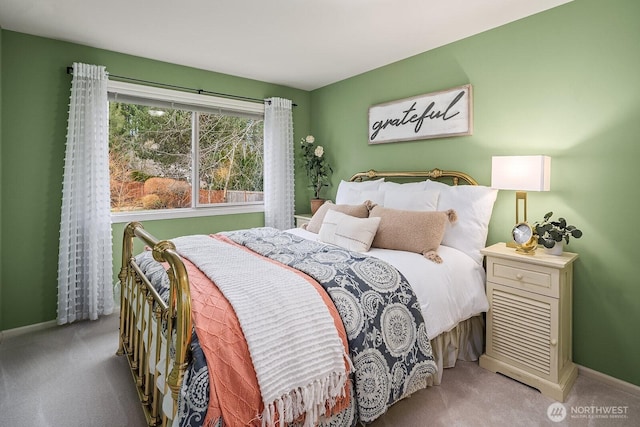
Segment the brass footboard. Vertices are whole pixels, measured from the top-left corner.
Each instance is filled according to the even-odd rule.
[[[123,238],[122,267],[119,276],[121,287],[121,300],[120,327],[118,355],[126,354],[142,406],[149,426],[167,425],[168,420],[175,418],[178,394],[190,357],[190,346],[192,326],[189,284],[186,269],[171,241],[159,241],[145,230],[139,222],[132,222],[126,226]],[[170,287],[168,304],[163,301],[135,262],[133,250],[135,237],[139,239],[147,246],[152,248],[154,260],[167,264]],[[158,364],[163,357],[165,358],[166,385],[172,396],[173,402],[173,413],[163,413],[162,402],[165,391],[157,388],[156,382],[159,375]],[[167,326],[167,345],[162,349],[162,339],[163,321]],[[175,336],[175,358],[173,362],[170,354],[171,336]]]

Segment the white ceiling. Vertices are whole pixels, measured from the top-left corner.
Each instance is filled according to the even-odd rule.
[[[308,90],[312,90],[522,18],[565,3],[571,0],[225,0],[154,0],[0,0],[0,25],[3,29],[52,38],[144,57]]]

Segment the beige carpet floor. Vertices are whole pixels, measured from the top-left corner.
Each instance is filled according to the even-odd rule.
[[[4,338],[0,343],[0,426],[17,427],[50,426],[54,427],[115,426],[143,427],[145,422],[125,359],[114,354],[117,348],[117,314],[91,322],[83,322]],[[459,362],[455,368],[445,370],[442,385],[423,390],[400,402],[374,423],[372,427],[475,426],[640,426],[640,397],[625,392],[587,376],[580,375],[564,405],[565,417],[561,422],[553,422],[547,415],[547,410],[554,401],[542,395],[536,390],[510,379],[480,368],[477,363]],[[622,414],[615,418],[607,414],[613,409]]]

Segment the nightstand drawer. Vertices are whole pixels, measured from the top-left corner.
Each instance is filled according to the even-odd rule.
[[[489,258],[487,262],[487,280],[496,283],[556,298],[559,298],[559,274],[557,269],[515,261],[496,258]]]

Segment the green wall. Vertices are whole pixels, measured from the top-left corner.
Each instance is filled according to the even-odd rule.
[[[333,193],[339,180],[364,169],[422,169],[436,167],[468,172],[483,184],[490,185],[491,155],[549,154],[552,158],[552,192],[529,194],[529,222],[539,219],[549,210],[583,229],[584,238],[572,241],[567,249],[580,254],[574,270],[574,362],[640,386],[640,334],[640,290],[635,252],[638,233],[634,225],[640,204],[635,185],[640,181],[640,48],[639,3],[635,0],[576,0],[568,4],[312,92],[313,133],[324,145],[334,167]],[[367,114],[369,106],[465,84],[473,84],[475,132],[470,136],[367,146]],[[514,221],[514,191],[503,191],[499,194],[490,226],[489,243],[507,240]]]
[[[2,89],[1,95],[2,149],[0,180],[1,255],[0,331],[56,319],[57,289],[57,262],[63,167],[71,76],[66,74],[66,67],[75,62],[105,65],[111,74],[262,99],[267,97],[276,96],[292,99],[298,106],[293,109],[297,138],[302,138],[310,129],[310,96],[308,92],[262,82],[170,64],[4,30],[1,34],[0,48]],[[264,223],[263,213],[231,216],[215,216],[185,220],[153,221],[145,224],[148,230],[163,238],[188,233],[205,233],[227,229],[258,226]],[[114,272],[120,262],[122,223],[113,226]]]

